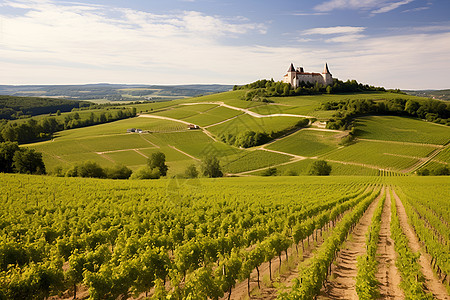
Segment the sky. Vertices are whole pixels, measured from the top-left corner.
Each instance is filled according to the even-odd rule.
[[[164,84],[245,84],[262,78],[281,80],[290,65],[303,66],[306,72],[321,72],[326,61],[333,76],[341,80],[354,79],[362,83],[389,88],[412,89],[450,89],[450,0],[181,0],[75,0],[71,1],[43,0],[0,0],[0,84],[74,84],[97,83]]]

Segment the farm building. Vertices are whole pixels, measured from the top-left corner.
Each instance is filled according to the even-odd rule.
[[[198,125],[190,124],[188,126],[189,131],[190,130],[199,129],[200,127]]]
[[[132,129],[127,129],[127,133],[131,133],[136,132],[136,129],[134,128],[130,128]]]

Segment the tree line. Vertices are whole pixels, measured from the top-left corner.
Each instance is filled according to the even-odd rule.
[[[81,108],[93,106],[95,104],[83,101],[69,100],[53,98],[29,97],[24,97],[0,95],[0,119],[7,119],[12,120],[27,117],[43,114],[55,113],[57,111],[68,112],[75,108]]]
[[[266,132],[258,132],[250,130],[241,132],[236,135],[229,133],[220,134],[219,139],[222,141],[230,145],[238,147],[247,148],[261,145],[266,143],[277,138],[295,130],[308,126],[310,120],[306,118],[304,119],[300,119],[294,126],[275,132],[268,133]]]
[[[359,83],[355,80],[348,80],[344,82],[334,78],[333,84],[326,86],[319,83],[312,83],[301,81],[299,87],[294,89],[291,84],[278,81],[263,79],[252,83],[240,86],[235,85],[232,90],[248,90],[242,99],[247,101],[268,102],[272,102],[267,97],[293,96],[302,95],[333,94],[363,92],[372,92],[387,91],[382,87],[376,87],[365,84]]]
[[[0,120],[0,142],[6,141],[22,143],[27,143],[51,137],[53,133],[58,131],[94,125],[132,117],[136,116],[136,108],[125,108],[121,109],[116,109],[113,111],[91,112],[87,118],[83,119],[78,112],[74,112],[67,115],[62,119],[48,116],[41,118],[38,120],[31,118],[26,121],[20,122],[9,122],[6,120]]]
[[[378,114],[385,115],[392,115],[416,117],[429,121],[446,125],[450,125],[450,103],[446,103],[442,101],[430,99],[423,101],[417,101],[410,99],[408,100],[401,98],[377,101],[365,99],[342,100],[325,102],[321,104],[321,110],[336,110],[336,112],[327,124],[327,128],[347,130],[352,128],[354,118],[361,116]]]

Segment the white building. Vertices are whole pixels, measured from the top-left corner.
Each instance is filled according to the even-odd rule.
[[[295,69],[293,64],[291,63],[286,75],[284,75],[283,80],[284,83],[290,83],[294,89],[300,86],[300,84],[302,81],[306,83],[308,82],[314,84],[318,83],[326,86],[332,84],[333,82],[332,74],[330,73],[326,62],[324,69],[322,73],[305,73],[303,67],[298,67]]]

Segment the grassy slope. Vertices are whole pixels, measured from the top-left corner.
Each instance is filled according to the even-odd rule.
[[[334,132],[319,131],[307,130],[300,130],[294,134],[273,143],[266,147],[268,149],[285,152],[291,153],[297,155],[309,157],[317,156],[338,148],[339,139],[334,136],[339,135]]]
[[[135,169],[145,164],[147,156],[156,151],[163,151],[166,155],[170,168],[169,175],[181,173],[187,165],[199,162],[176,150],[177,149],[198,158],[213,154],[221,158],[225,172],[241,172],[287,162],[289,158],[282,154],[238,149],[212,140],[200,131],[188,132],[183,123],[147,118],[133,118],[95,126],[59,132],[54,140],[30,145],[44,154],[45,163],[50,170],[57,165],[67,165],[88,159],[96,161],[106,166],[115,163],[122,163]],[[360,118],[357,124],[361,138],[387,141],[378,143],[361,141],[353,145],[337,150],[338,139],[334,137],[334,133],[302,130],[291,136],[267,146],[270,149],[309,157],[320,156],[332,160],[372,165],[398,170],[406,168],[412,165],[436,148],[425,146],[417,146],[395,144],[388,141],[411,142],[441,144],[448,142],[449,128],[412,119],[382,116]],[[255,118],[237,111],[206,102],[221,102],[241,108],[248,108],[261,114],[278,113],[303,114],[327,116],[334,112],[316,111],[321,102],[332,100],[347,99],[370,99],[411,98],[423,100],[415,97],[386,93],[371,93],[348,95],[329,95],[284,97],[272,98],[276,103],[268,104],[240,100],[245,91],[234,91],[218,94],[166,102],[124,105],[120,107],[136,107],[138,112],[149,113],[176,118],[204,126],[215,124],[231,118],[231,120],[207,129],[218,137],[224,133],[237,133],[247,130],[263,131],[268,132],[281,130],[296,123],[299,118],[289,117]],[[378,171],[360,166],[338,163],[333,163],[333,174],[348,174],[371,175]],[[307,160],[279,167],[281,174],[291,169],[300,174],[304,174],[312,160]],[[151,131],[153,134],[133,135],[125,134],[126,129],[133,127]],[[435,158],[435,160],[448,161],[444,153]],[[87,118],[91,111],[81,111],[79,116]],[[205,103],[197,105],[178,105],[184,103]],[[95,152],[116,151],[100,154]],[[57,118],[65,118],[64,114]]]
[[[221,136],[223,134],[231,134],[236,135],[242,132],[249,131],[264,132],[268,133],[280,131],[286,128],[294,126],[300,119],[297,117],[276,117],[256,118],[251,116],[247,114],[243,114],[233,119],[228,122],[213,126],[208,129],[217,136]]]
[[[432,123],[428,123],[420,120],[408,118],[401,118],[393,116],[367,116],[369,117],[359,118],[356,123],[358,137],[368,139],[384,140],[389,141],[411,142],[431,144],[446,144],[450,138],[450,127],[443,126]]]

